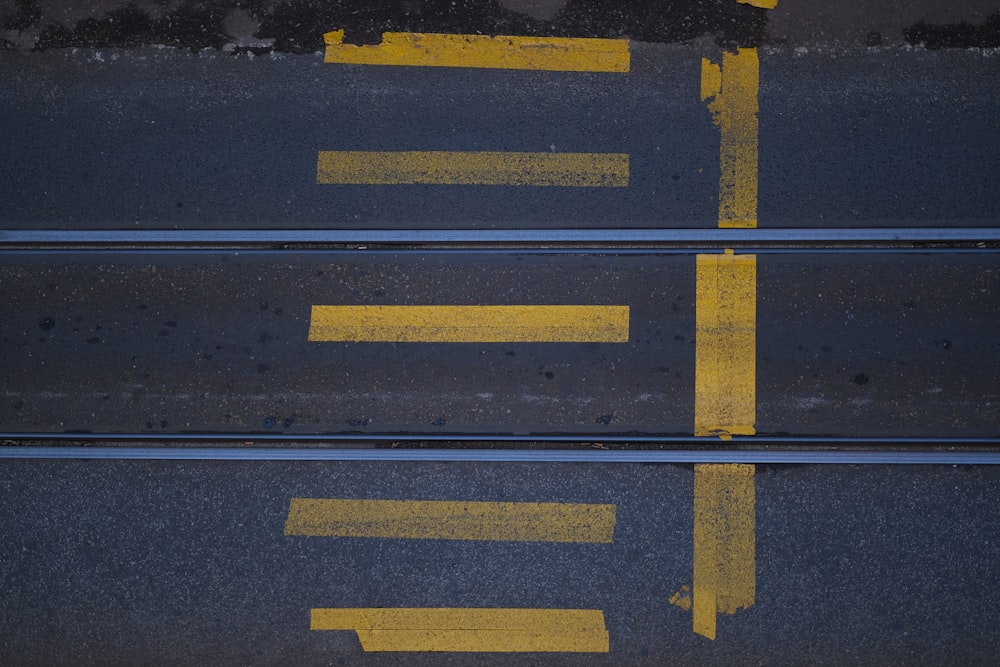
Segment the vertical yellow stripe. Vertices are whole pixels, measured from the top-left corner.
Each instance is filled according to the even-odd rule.
[[[728,249],[724,255],[698,255],[697,260],[695,435],[717,435],[724,440],[735,434],[755,434],[756,340],[756,256],[736,256]],[[696,465],[694,484],[694,565],[692,600],[694,633],[715,640],[717,612],[729,614],[754,604],[756,584],[755,541],[755,466],[754,465]],[[757,228],[759,59],[756,49],[739,49],[736,53],[724,52],[721,66],[703,58],[701,74],[701,99],[707,102],[715,123],[720,127],[719,228]],[[741,3],[772,9],[778,0],[736,0]],[[684,607],[683,589],[670,602]]]
[[[703,101],[710,100],[708,106],[721,133],[720,150],[720,179],[719,228],[755,228],[757,224],[759,59],[756,48],[740,48],[736,53],[724,52],[721,67],[706,59],[702,59],[702,77],[701,96]]]
[[[622,39],[568,38],[409,33],[383,32],[381,44],[360,46],[343,43],[344,31],[338,30],[324,34],[326,46],[324,62],[329,63],[376,65],[422,66],[564,71],[626,73],[630,67],[629,40]]]
[[[755,466],[735,464],[695,465],[694,478],[694,543],[693,626],[695,632],[712,640],[716,634],[716,613],[733,614],[740,608],[746,608],[754,605],[756,588],[755,535]]]
[[[716,435],[722,437],[734,435],[751,435],[755,433],[756,307],[756,255],[735,255],[728,251],[724,254],[702,254],[697,256],[696,285],[695,417],[694,434],[698,436]]]

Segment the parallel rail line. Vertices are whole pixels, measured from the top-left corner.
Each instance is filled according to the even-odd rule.
[[[968,451],[860,450],[797,450],[777,451],[755,450],[546,450],[502,449],[410,449],[254,448],[106,447],[44,447],[34,446],[12,447],[0,447],[0,459],[141,460],[226,461],[362,461],[520,463],[717,463],[830,465],[1000,465],[1000,451]]]
[[[1000,243],[1000,227],[932,227],[882,228],[784,229],[525,229],[493,230],[451,229],[290,230],[0,230],[0,246],[34,245],[47,246],[70,245],[227,245],[236,246],[259,245],[328,244],[356,245],[367,244],[409,245],[416,244],[599,244],[618,247],[633,244],[698,244],[715,245],[738,244],[826,244],[841,245],[895,243]]]

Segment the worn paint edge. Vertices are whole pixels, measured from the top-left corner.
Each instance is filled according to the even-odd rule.
[[[730,251],[722,254],[698,254],[696,260],[695,414],[694,435],[729,437],[736,435],[751,435],[755,433],[756,407],[756,255],[735,255]]]
[[[609,652],[610,644],[602,610],[561,609],[465,608],[312,608],[309,627],[314,630],[355,630],[365,652],[395,651],[424,652]]]
[[[630,68],[630,52],[628,39],[566,38],[517,36],[498,36],[384,32],[381,43],[376,45],[361,45],[343,44],[344,30],[336,30],[324,34],[325,48],[324,62],[342,64],[503,69],[546,71],[627,73]]]
[[[755,466],[739,464],[696,464],[694,468],[694,535],[692,600],[694,632],[712,640],[716,637],[717,613],[734,614],[738,609],[751,607],[755,602],[756,589],[755,524]]]
[[[756,48],[740,48],[735,53],[724,52],[721,66],[702,58],[701,99],[707,102],[715,123],[720,129],[720,149],[719,228],[757,228],[759,125],[758,119],[759,103],[759,56]]]

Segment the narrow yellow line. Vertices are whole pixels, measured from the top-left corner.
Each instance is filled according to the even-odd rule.
[[[616,506],[611,504],[537,503],[440,501],[412,501],[292,498],[283,534],[290,536],[360,537],[427,539],[612,543],[616,522]]]
[[[698,464],[694,471],[694,540],[693,631],[710,639],[716,639],[716,613],[734,614],[737,609],[751,607],[755,603],[756,583],[755,538],[755,466],[735,464]]]
[[[723,437],[734,435],[751,435],[755,433],[756,343],[756,255],[735,255],[728,251],[723,254],[699,254],[696,261],[695,419],[694,434],[698,436],[715,435]]]
[[[498,630],[564,632],[576,629],[588,631],[604,628],[604,620],[602,611],[573,609],[491,608],[313,608],[311,614],[311,630],[351,630],[362,629],[395,630],[403,629],[414,630],[453,629],[476,630]]]
[[[586,342],[627,343],[629,338],[629,306],[535,306],[521,305],[499,306],[347,306],[313,305],[308,340],[327,342],[437,342],[465,343],[532,342]]]
[[[492,152],[406,151],[402,152],[320,151],[317,163],[317,184],[391,185],[418,184],[445,185],[497,185],[573,187],[627,187],[629,180],[629,155],[617,153]]]
[[[438,651],[491,652],[609,652],[609,639],[602,611],[569,609],[398,608],[394,609],[370,608],[343,609],[333,608],[313,608],[311,612],[311,630],[352,630],[356,632],[365,651]]]
[[[738,4],[745,4],[764,9],[776,9],[779,0],[736,0]]]
[[[383,33],[381,44],[360,46],[343,43],[344,31],[338,30],[324,34],[326,46],[325,63],[376,65],[419,66],[626,73],[630,67],[629,41],[624,39],[548,38],[517,36],[495,36],[449,34]]]
[[[721,133],[720,150],[720,179],[719,228],[755,228],[757,223],[758,165],[758,120],[759,58],[755,48],[741,48],[736,53],[724,52],[721,67],[706,59],[702,59],[701,96],[703,101],[710,100],[708,106]]]

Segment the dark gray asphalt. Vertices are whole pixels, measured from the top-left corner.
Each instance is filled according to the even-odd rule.
[[[695,258],[692,252],[640,255],[423,252],[250,252],[184,253],[7,253],[0,263],[0,292],[3,296],[0,425],[5,432],[381,434],[652,435],[691,435],[694,420]],[[1000,320],[1000,257],[994,252],[917,252],[829,253],[801,252],[758,254],[757,363],[757,430],[760,435],[799,436],[994,438],[999,437],[1000,345],[994,333]],[[631,310],[628,343],[336,343],[307,341],[311,305],[364,305],[531,304],[628,305]]]
[[[416,0],[402,3],[308,0],[123,5],[121,1],[0,0],[0,240],[0,432],[177,434],[204,431],[234,435],[557,434],[592,442],[614,435],[687,436],[692,430],[694,385],[694,257],[692,252],[632,254],[281,252],[11,252],[8,230],[376,230],[715,229],[718,215],[719,131],[698,95],[702,56],[718,61],[723,46],[761,47],[758,222],[762,228],[996,228],[1000,219],[1000,17],[994,0],[886,2],[782,0],[772,12],[725,0]],[[692,615],[668,600],[692,580],[692,470],[690,465],[632,464],[2,460],[0,475],[0,664],[9,665],[467,665],[993,665],[1000,650],[999,468],[992,466],[756,466],[756,604],[719,621],[714,643],[692,633]],[[825,252],[759,253],[757,268],[757,430],[763,437],[1000,438],[999,260],[997,253]],[[618,520],[612,545],[286,537],[281,533],[291,497],[614,503]],[[313,303],[445,303],[623,303],[633,310],[626,344],[354,344],[306,342]],[[584,607],[603,610],[612,648],[607,655],[364,654],[354,633],[309,631],[310,607]],[[628,189],[316,185],[316,157],[321,150],[588,151],[631,155]],[[341,26],[350,41],[376,42],[381,30],[632,37],[632,70],[627,75],[324,66],[320,35]]]
[[[718,217],[719,131],[698,95],[702,55],[719,60],[720,48],[697,42],[685,45],[632,44],[633,70],[625,75],[343,66],[323,64],[319,55],[268,54],[256,57],[160,48],[55,50],[42,53],[0,52],[2,150],[0,224],[5,228],[201,229],[226,228],[520,228],[611,227],[714,228]],[[991,51],[926,51],[911,48],[859,49],[767,47],[761,53],[759,217],[760,227],[995,226],[1000,212],[1000,191],[991,185],[1000,169],[1000,58]],[[632,156],[629,188],[571,188],[491,186],[357,186],[316,184],[316,155],[323,150],[403,150],[624,152]]]
[[[602,609],[610,636],[610,654],[546,655],[476,655],[474,664],[635,665],[685,664],[992,665],[1000,646],[994,620],[1000,611],[1000,555],[995,529],[1000,492],[1000,470],[993,467],[757,467],[757,593],[754,607],[720,618],[714,643],[692,633],[690,613],[668,603],[670,596],[690,581],[692,564],[692,471],[688,465],[528,465],[307,463],[5,462],[0,474],[0,663],[25,665],[293,664],[297,665],[472,664],[470,655],[364,654],[352,632],[310,632],[308,610],[314,606],[477,606]],[[473,500],[616,503],[617,523],[613,544],[561,544],[346,538],[283,537],[283,526],[291,497]]]

